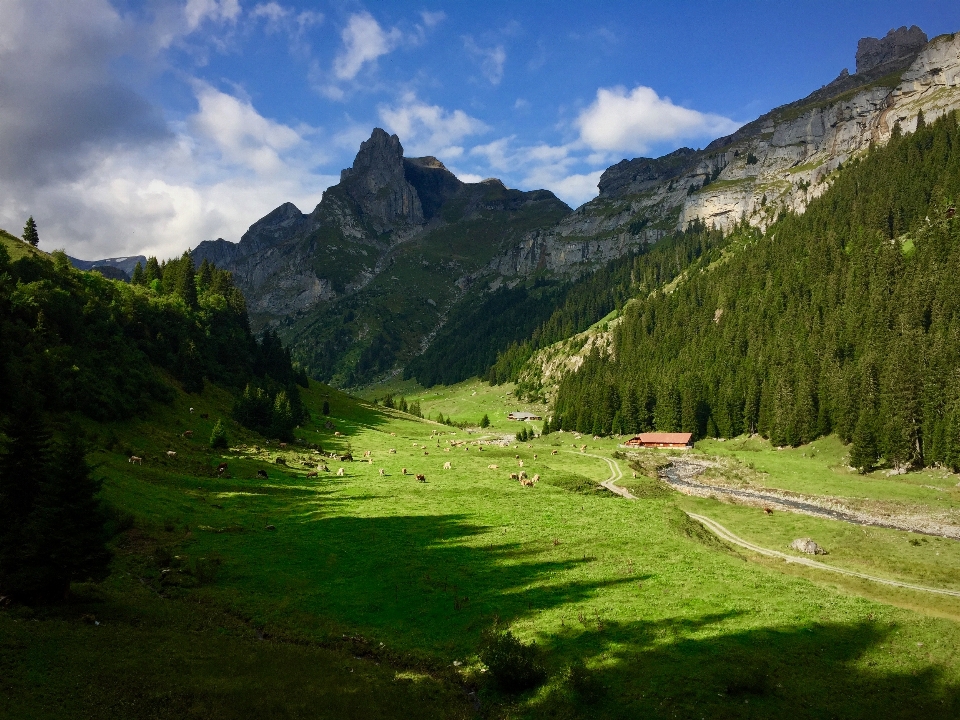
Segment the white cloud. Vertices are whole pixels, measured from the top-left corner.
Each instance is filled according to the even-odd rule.
[[[442,11],[433,12],[427,11],[421,11],[421,17],[424,25],[429,28],[435,27],[446,18],[446,13]]]
[[[387,33],[368,12],[361,12],[351,16],[341,35],[344,47],[334,60],[334,74],[340,80],[353,80],[366,63],[375,62],[378,58],[394,49],[401,40],[402,34],[398,29],[394,28]]]
[[[380,105],[379,116],[388,129],[399,136],[408,155],[432,154],[442,158],[458,157],[463,154],[463,148],[458,145],[465,137],[485,132],[489,129],[486,124],[458,109],[451,112],[435,105],[430,105],[419,101],[413,93],[405,93],[397,106]]]
[[[184,10],[188,30],[192,32],[198,28],[204,20],[209,19],[216,21],[222,21],[235,22],[241,12],[239,0],[187,0]]]
[[[717,136],[728,134],[738,128],[739,124],[723,116],[704,113],[675,105],[667,97],[661,98],[651,87],[639,86],[629,93],[621,86],[611,88],[599,88],[595,102],[580,114],[576,122],[582,140],[593,150],[645,152],[654,143],[686,137]]]
[[[249,15],[254,18],[265,18],[270,21],[274,22],[278,22],[289,16],[292,12],[287,8],[285,8],[276,2],[272,1],[267,3],[263,3],[256,5]]]
[[[506,58],[506,53],[502,44],[487,48],[479,46],[470,36],[464,36],[464,45],[468,52],[478,61],[484,77],[493,85],[498,85],[502,80]]]

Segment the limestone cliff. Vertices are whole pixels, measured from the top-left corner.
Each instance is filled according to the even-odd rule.
[[[865,38],[858,45],[856,74],[844,70],[836,79],[805,98],[776,109],[699,151],[683,148],[658,159],[642,158],[622,161],[604,171],[599,183],[599,196],[564,219],[557,227],[528,234],[517,246],[495,259],[471,280],[487,276],[494,285],[544,269],[577,274],[698,220],[726,229],[742,221],[765,228],[783,208],[802,212],[810,200],[824,192],[838,166],[867,151],[871,143],[884,144],[898,122],[904,131],[914,130],[920,110],[929,121],[960,106],[960,34],[943,36],[928,42],[925,34],[916,26],[892,31],[883,39]]]

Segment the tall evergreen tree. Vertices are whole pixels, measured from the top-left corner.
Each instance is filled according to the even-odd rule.
[[[26,222],[23,231],[22,237],[23,241],[34,247],[38,247],[39,239],[36,222],[31,215]]]

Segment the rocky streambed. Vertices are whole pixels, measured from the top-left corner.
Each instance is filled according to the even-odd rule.
[[[706,460],[670,457],[670,464],[659,471],[660,478],[674,489],[688,495],[732,500],[740,504],[761,508],[799,513],[847,522],[858,525],[880,527],[960,540],[960,527],[941,518],[901,512],[880,515],[851,508],[833,498],[805,496],[787,491],[765,488],[758,490],[730,486],[700,479],[704,472],[715,464]]]

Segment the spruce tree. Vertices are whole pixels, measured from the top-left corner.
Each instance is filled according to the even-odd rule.
[[[39,239],[36,222],[32,216],[30,216],[25,224],[22,237],[23,241],[34,247],[38,247]]]
[[[189,254],[185,252],[179,260],[179,266],[173,286],[176,294],[184,300],[188,307],[196,309],[198,301],[195,271],[193,261]]]
[[[850,465],[855,468],[863,475],[872,470],[878,458],[877,444],[872,421],[867,412],[862,412],[857,423],[850,448]]]
[[[145,285],[145,273],[142,264],[138,261],[131,278],[131,284],[138,285]]]
[[[291,406],[286,392],[282,390],[276,394],[273,407],[271,430],[271,435],[278,438],[282,441],[291,441],[293,438],[293,431],[295,424],[291,409]]]
[[[489,427],[490,423],[489,419],[488,414],[485,413],[481,419],[479,425],[481,428],[485,428]]]
[[[221,419],[218,419],[213,428],[212,431],[209,443],[211,448],[218,449],[224,449],[228,447],[226,431]]]

